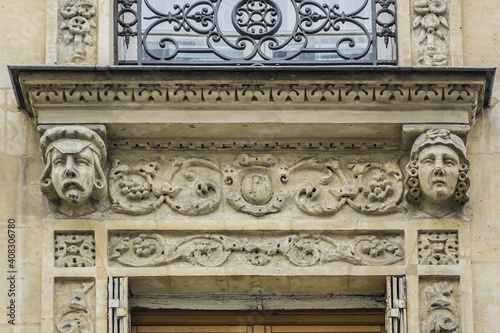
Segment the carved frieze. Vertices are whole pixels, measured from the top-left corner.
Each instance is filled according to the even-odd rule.
[[[458,256],[458,232],[420,232],[418,242],[418,262],[422,265],[447,265],[458,264],[459,257]]]
[[[417,138],[412,146],[410,160],[406,168],[407,201],[426,215],[434,217],[463,217],[461,213],[464,205],[469,199],[467,194],[470,184],[468,173],[470,163],[466,157],[466,148],[462,139],[446,129],[428,130]]]
[[[57,278],[54,287],[54,316],[55,332],[62,333],[95,333],[95,283],[93,279],[73,279]]]
[[[55,267],[90,267],[95,266],[95,242],[93,233],[80,233],[76,232],[73,233],[55,234]]]
[[[94,131],[82,126],[59,126],[46,131],[40,140],[40,148],[43,159],[46,165],[40,181],[41,191],[47,198],[53,210],[67,216],[79,216],[94,212],[100,200],[107,195],[107,183],[103,168],[107,158],[106,145],[100,136]]]
[[[61,0],[59,8],[59,24],[58,47],[58,64],[92,64],[96,63],[96,47],[95,49],[97,31],[96,18],[96,4],[94,0]]]
[[[343,103],[372,103],[407,102],[411,101],[422,102],[457,103],[464,104],[476,102],[480,85],[455,83],[439,84],[425,82],[413,84],[376,84],[370,83],[342,84],[312,83],[298,85],[240,84],[229,83],[219,84],[141,84],[134,85],[125,83],[101,85],[76,84],[72,85],[37,85],[29,86],[30,98],[33,105],[45,104],[78,103],[84,104],[97,103],[101,104],[121,102],[162,103],[254,103],[258,102],[275,103]]]
[[[279,236],[270,237],[266,234],[238,235],[210,234],[196,233],[187,235],[161,232],[117,232],[110,234],[108,259],[112,263],[124,266],[138,267],[151,266],[207,266],[212,267],[228,265],[235,266],[284,266],[290,263],[296,266],[310,266],[346,263],[354,265],[390,265],[398,263],[404,259],[404,251],[401,235],[393,233],[372,235],[368,234],[348,234],[338,233],[334,235],[313,235],[283,234]],[[273,231],[273,236],[281,233]]]
[[[450,54],[449,45],[449,4],[448,0],[413,0],[412,4],[413,12],[413,37],[413,47],[417,57],[416,61],[418,65],[427,66],[444,66],[449,65],[449,58]]]
[[[460,321],[458,285],[457,281],[451,280],[429,280],[425,279],[420,282],[421,325],[422,333],[434,333],[439,332],[456,333],[460,332]]]

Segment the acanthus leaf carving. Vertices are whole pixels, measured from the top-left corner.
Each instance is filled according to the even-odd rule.
[[[123,164],[116,158],[110,171],[110,195],[113,209],[118,212],[134,215],[140,215],[150,213],[159,208],[165,199],[163,196],[155,196],[153,192],[153,180],[159,168],[158,161],[149,161],[141,160],[133,167]]]
[[[95,291],[93,291],[95,283],[93,280],[88,282],[83,282],[71,292],[72,296],[71,301],[64,304],[57,309],[54,320],[57,332],[62,333],[95,333],[92,305],[95,300]],[[94,294],[92,295],[92,290]]]
[[[220,183],[221,173],[219,165],[207,159],[193,158],[186,159],[179,157],[173,159],[170,165],[171,169],[168,174],[165,183],[159,188],[154,188],[154,193],[165,196],[165,200],[172,210],[184,215],[192,216],[209,214],[218,208],[222,198],[222,190],[219,184]],[[179,173],[182,177],[176,177]]]
[[[448,333],[460,333],[460,322],[458,308],[456,301],[456,293],[454,283],[447,280],[439,280],[432,283],[425,283],[422,287],[421,292],[423,292],[424,299],[423,310],[421,316],[422,333],[433,333],[437,332]]]
[[[289,192],[285,189],[284,185],[288,180],[289,171],[287,165],[282,163],[279,159],[272,155],[252,156],[246,154],[242,154],[236,159],[232,165],[228,166],[224,169],[224,179],[227,190],[227,194],[226,198],[229,205],[238,211],[258,217],[268,214],[280,212],[287,201],[289,197]]]
[[[159,233],[149,232],[142,233],[118,234],[111,237],[108,259],[124,266],[139,267],[189,264],[210,267],[218,267],[231,260],[232,264],[259,266],[287,261],[297,266],[303,267],[328,264],[334,262],[342,262],[357,265],[392,265],[404,259],[404,250],[399,236],[391,237],[367,235],[353,239],[336,239],[326,236],[309,236],[289,235],[277,238],[268,238],[249,241],[246,237],[241,239],[219,234],[198,234],[181,237],[171,237]]]

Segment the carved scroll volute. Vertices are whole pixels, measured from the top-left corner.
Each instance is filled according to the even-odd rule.
[[[368,212],[374,214],[392,213],[401,209],[399,205],[401,203],[403,194],[403,178],[401,169],[396,161],[391,161],[384,164],[378,163],[361,163],[353,162],[348,164],[348,168],[352,169],[353,175],[356,181],[357,191],[356,197],[348,201],[349,205],[356,210],[360,212]]]
[[[300,161],[291,168],[298,179],[301,173],[308,172],[307,178],[313,181],[300,185],[295,194],[295,202],[300,210],[310,215],[321,216],[326,216],[334,214],[346,204],[347,200],[355,195],[348,185],[347,180],[343,172],[341,171],[339,162],[335,160],[331,160],[319,162],[317,158],[308,158]]]
[[[184,215],[192,216],[209,214],[218,208],[222,197],[221,178],[221,174],[219,165],[207,159],[193,158],[183,159],[185,158],[177,157],[172,159],[166,181],[161,187],[154,190],[155,194],[165,196],[165,200],[172,210]]]
[[[227,200],[231,207],[238,211],[255,216],[261,216],[272,213],[280,212],[290,196],[284,185],[288,180],[289,170],[286,164],[281,163],[279,159],[271,155],[251,156],[244,154],[238,157],[233,164],[224,168],[224,180],[227,191]]]
[[[458,296],[458,289],[455,282],[446,280],[440,280],[433,283],[429,281],[422,283],[421,290],[422,311],[421,312],[421,323],[422,333],[446,332],[455,333],[460,332],[459,307],[457,303]]]
[[[116,159],[113,163],[110,173],[110,195],[113,209],[118,212],[133,215],[142,215],[155,211],[163,202],[165,197],[153,194],[153,180],[159,168],[158,161],[150,161],[140,160],[135,166],[129,166]]]

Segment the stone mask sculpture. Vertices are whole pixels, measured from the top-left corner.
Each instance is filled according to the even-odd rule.
[[[440,129],[438,130],[430,130],[418,137],[412,147],[410,161],[406,167],[407,175],[406,183],[408,187],[406,198],[409,203],[416,206],[422,211],[434,217],[442,217],[454,213],[460,213],[464,205],[469,199],[466,193],[471,183],[467,175],[470,163],[465,156],[465,143],[456,135],[451,133],[447,130]]]
[[[106,195],[106,180],[102,167],[106,160],[106,147],[104,142],[98,134],[87,128],[80,126],[61,126],[47,130],[40,140],[40,148],[46,166],[41,178],[41,191],[48,199],[53,209],[67,216],[81,216],[95,211],[95,204]]]

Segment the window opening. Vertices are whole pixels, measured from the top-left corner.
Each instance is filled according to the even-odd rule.
[[[288,0],[178,0],[174,1],[158,0],[115,0],[115,60],[116,64],[157,65],[367,65],[397,65],[396,22],[396,0],[326,0],[318,1]]]

